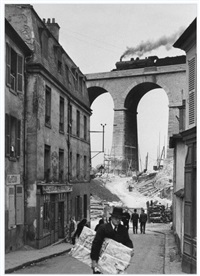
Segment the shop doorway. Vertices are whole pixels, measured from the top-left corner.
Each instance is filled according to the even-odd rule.
[[[59,202],[58,205],[58,238],[64,238],[64,202]]]

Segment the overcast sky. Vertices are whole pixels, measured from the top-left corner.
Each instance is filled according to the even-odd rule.
[[[150,4],[138,4],[142,2],[121,3],[116,1],[108,4],[101,2],[94,4],[79,3],[75,4],[41,4],[37,5],[33,4],[35,10],[42,19],[54,18],[60,27],[60,43],[76,64],[84,74],[110,71],[115,68],[115,64],[126,52],[128,48],[134,50],[136,54],[124,56],[122,60],[128,60],[132,57],[140,56],[142,58],[152,55],[156,55],[161,58],[168,56],[173,56],[186,54],[182,51],[171,46],[181,34],[191,23],[197,15],[197,5],[193,2],[189,1],[169,2],[146,2]],[[140,102],[138,108],[138,128],[140,169],[144,169],[145,165],[145,158],[148,152],[148,169],[152,169],[156,162],[158,151],[161,151],[163,146],[167,146],[168,139],[167,135],[168,113],[168,99],[164,90],[150,91]],[[110,154],[112,142],[113,120],[113,100],[108,92],[95,101],[92,106],[93,114],[91,117],[91,131],[96,130],[102,130],[101,124],[106,124],[105,129],[105,153]],[[98,151],[102,149],[102,134],[91,134],[92,151]],[[148,42],[156,46],[152,51],[141,53],[136,51],[142,43]],[[92,159],[92,165],[95,166],[103,162],[103,154],[100,154]],[[160,39],[166,42],[163,46],[158,47]]]
[[[100,72],[108,72],[115,68],[115,64],[126,51],[128,48],[136,51],[136,55],[123,56],[125,60],[141,55],[142,58],[152,55],[156,55],[161,58],[168,56],[173,56],[186,54],[182,51],[171,47],[174,42],[183,30],[187,28],[197,15],[197,1],[150,1],[142,2],[130,1],[126,2],[112,1],[106,1],[106,4],[101,1],[81,1],[77,2],[73,1],[72,4],[68,1],[20,1],[20,3],[27,3],[32,4],[35,10],[41,19],[55,18],[60,27],[59,42],[68,54],[84,74]],[[167,141],[168,105],[168,100],[164,89],[150,92],[142,98],[138,106],[139,134],[139,144],[141,159],[144,167],[145,157],[148,151],[149,155],[150,168],[156,163],[159,136],[161,148]],[[98,97],[92,106],[93,114],[91,117],[91,130],[102,130],[101,123],[106,124],[105,131],[105,147],[106,153],[110,152],[112,141],[113,113],[113,100],[108,92],[104,96]],[[142,54],[136,50],[144,42],[150,41],[152,45],[158,43],[161,37],[171,42],[152,51]],[[101,150],[102,144],[102,136],[99,134],[91,135],[91,142],[94,150]],[[92,160],[93,167],[102,162],[104,154],[100,154]],[[15,3],[7,0],[3,3]]]

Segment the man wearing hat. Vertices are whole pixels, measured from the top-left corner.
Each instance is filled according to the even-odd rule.
[[[100,253],[101,247],[105,238],[109,238],[114,240],[130,248],[133,248],[133,244],[132,241],[129,236],[128,231],[125,226],[120,223],[123,216],[123,209],[120,207],[114,207],[112,213],[110,214],[111,216],[111,221],[108,223],[100,225],[93,241],[90,255],[92,260],[92,265],[93,273],[96,274],[98,270],[98,261]]]

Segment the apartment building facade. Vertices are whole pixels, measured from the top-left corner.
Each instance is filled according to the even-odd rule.
[[[196,174],[197,157],[196,150],[196,138],[197,116],[197,61],[196,26],[196,18],[173,45],[173,46],[181,49],[186,52],[186,56],[187,68],[186,72],[187,84],[183,100],[183,104],[178,108],[180,109],[179,122],[180,126],[179,133],[170,138],[170,145],[174,150],[175,154],[174,163],[174,215],[173,226],[180,247],[180,251],[182,255],[182,266],[183,272],[191,274],[196,273],[196,264],[197,252],[196,248],[197,244],[197,197]]]
[[[65,230],[71,215],[78,221],[85,217],[90,221],[90,192],[89,188],[90,178],[90,138],[89,131],[91,110],[84,75],[68,55],[59,43],[59,25],[55,23],[55,19],[41,20],[31,5],[19,5],[5,5],[5,16],[18,33],[33,52],[31,59],[26,64],[26,89],[27,93],[26,102],[26,121],[25,125],[26,147],[25,198],[25,243],[37,248],[41,248],[57,241],[65,236]]]
[[[25,135],[24,131],[25,115],[25,99],[26,95],[25,80],[25,60],[31,55],[31,51],[7,20],[5,20],[5,51],[6,55],[5,66],[5,114],[5,248],[6,252],[14,250],[22,246],[23,245],[24,223],[24,193],[25,157],[25,153],[24,149],[25,145]]]

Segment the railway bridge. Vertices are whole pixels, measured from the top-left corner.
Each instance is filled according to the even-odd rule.
[[[139,166],[138,155],[138,144],[137,121],[137,111],[138,103],[144,95],[153,89],[160,88],[164,89],[168,97],[169,103],[168,136],[168,141],[171,134],[178,133],[179,127],[179,122],[176,117],[179,117],[179,106],[182,106],[186,87],[186,65],[185,56],[181,56],[179,57],[175,57],[159,59],[154,60],[153,63],[141,60],[141,63],[135,61],[125,62],[121,61],[116,63],[117,68],[110,72],[95,73],[86,75],[86,82],[89,94],[90,104],[99,96],[104,93],[110,93],[113,99],[114,105],[114,116],[113,139],[111,154],[112,157],[114,155],[117,160],[121,160],[121,172],[125,171],[127,167],[127,159],[129,164],[132,164],[132,170],[138,170]],[[173,153],[169,146],[167,149],[167,158],[172,157]]]

